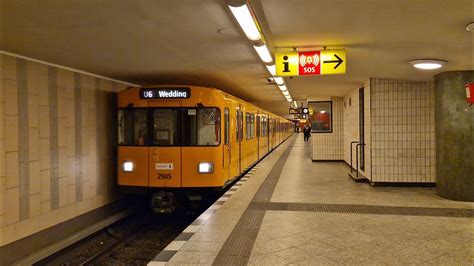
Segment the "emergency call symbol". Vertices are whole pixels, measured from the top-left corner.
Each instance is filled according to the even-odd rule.
[[[312,51],[310,52],[299,52],[299,75],[312,75],[319,74],[321,73],[320,58],[320,52],[318,51]]]

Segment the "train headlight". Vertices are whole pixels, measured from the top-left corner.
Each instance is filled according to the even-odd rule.
[[[123,171],[126,172],[132,172],[134,168],[134,163],[132,162],[124,162],[123,165]]]
[[[200,162],[198,166],[198,172],[201,173],[213,173],[214,168],[214,164],[211,162]]]

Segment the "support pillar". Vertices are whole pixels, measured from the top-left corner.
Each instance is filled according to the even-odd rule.
[[[436,165],[437,193],[442,197],[453,200],[466,201],[474,202],[474,106],[468,107],[469,105],[466,100],[465,83],[470,82],[474,82],[474,71],[453,71],[441,73],[435,76],[435,120],[436,142]]]

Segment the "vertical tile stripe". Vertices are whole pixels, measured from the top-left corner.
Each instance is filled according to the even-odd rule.
[[[76,201],[83,201],[83,191],[82,182],[83,178],[82,165],[83,158],[82,157],[82,107],[81,109],[82,104],[81,81],[81,75],[75,72],[74,77],[74,103],[75,117],[75,172],[76,194]]]
[[[50,190],[51,209],[54,210],[59,208],[59,184],[58,180],[59,170],[58,145],[58,121],[57,110],[58,106],[57,83],[57,69],[49,65],[48,70],[49,109],[50,121],[49,120],[50,132],[50,177],[51,181]]]
[[[102,195],[104,191],[104,179],[102,171],[103,155],[103,137],[105,136],[103,130],[103,124],[104,119],[103,110],[104,110],[103,106],[104,102],[103,99],[104,95],[100,87],[100,79],[96,78],[95,81],[95,105],[96,114],[95,112],[96,126],[96,175],[97,179],[96,186],[96,191],[97,195]]]
[[[21,221],[29,218],[30,209],[29,202],[29,155],[28,151],[29,147],[28,140],[29,142],[28,119],[28,99],[27,76],[27,62],[23,59],[17,59],[17,85],[18,123],[18,154],[19,158],[18,162],[19,176],[20,210],[19,212]]]

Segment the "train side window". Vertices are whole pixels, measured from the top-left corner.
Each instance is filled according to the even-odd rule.
[[[256,127],[257,137],[260,137],[261,133],[260,131],[261,129],[261,119],[259,115],[256,115]]]
[[[229,138],[229,110],[230,109],[226,108],[224,110],[224,142],[225,144],[229,144]]]
[[[118,109],[118,145],[145,145],[148,143],[147,124],[147,109],[138,109],[129,108],[125,109]]]
[[[250,132],[250,136],[252,139],[255,138],[255,116],[254,114],[250,114],[250,128],[251,126]]]
[[[246,139],[250,139],[251,138],[250,129],[251,129],[250,122],[250,114],[248,113],[246,113]]]
[[[217,108],[184,108],[182,112],[183,122],[183,146],[218,146],[220,142],[220,110]]]
[[[152,138],[153,142],[153,145],[162,146],[175,146],[180,145],[178,128],[179,122],[179,113],[178,109],[160,108],[153,110],[152,114],[153,122],[153,134]]]
[[[239,112],[237,109],[236,114],[236,128],[235,126],[236,130],[236,141],[239,142],[239,130],[240,132],[239,127],[240,129],[239,120]]]

